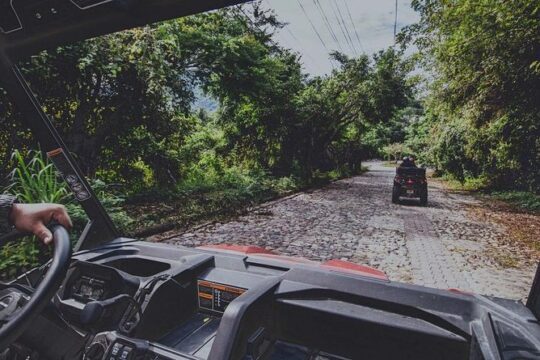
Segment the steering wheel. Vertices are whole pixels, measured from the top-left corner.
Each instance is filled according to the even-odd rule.
[[[55,224],[52,228],[54,247],[54,254],[48,270],[40,283],[31,296],[28,296],[21,288],[14,285],[0,283],[0,351],[5,349],[15,341],[42,311],[59,289],[70,265],[71,256],[72,252],[70,238],[66,228]],[[15,233],[8,236],[10,241],[29,235],[27,234]],[[1,246],[5,245],[7,236],[0,239]]]

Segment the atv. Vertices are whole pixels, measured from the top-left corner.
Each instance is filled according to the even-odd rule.
[[[428,189],[426,175],[426,168],[410,167],[400,167],[402,166],[396,168],[396,174],[393,181],[392,198],[392,202],[396,204],[400,202],[400,198],[404,197],[409,199],[414,198],[418,198],[422,206],[426,206],[428,199]]]
[[[225,245],[194,248],[178,247],[126,238],[121,235],[79,169],[73,157],[21,73],[15,62],[44,49],[159,21],[215,9],[241,2],[231,0],[0,0],[0,85],[23,116],[29,128],[72,191],[90,220],[72,250],[69,233],[63,227],[53,226],[54,244],[51,261],[24,274],[12,282],[0,284],[0,359],[76,360],[115,360],[342,359],[481,360],[540,359],[540,271],[536,275],[526,306],[520,302],[473,294],[454,289],[442,290],[390,281],[384,273],[368,267],[340,260],[331,260],[320,263],[301,258],[286,257],[258,247]],[[23,235],[15,233],[0,240],[0,246]]]

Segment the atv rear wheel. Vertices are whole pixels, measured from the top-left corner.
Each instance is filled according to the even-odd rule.
[[[400,192],[400,188],[398,186],[394,185],[393,187],[392,194],[392,203],[397,204],[399,203]]]
[[[423,189],[420,194],[420,203],[422,206],[426,206],[428,201],[428,192],[427,188],[425,189]]]

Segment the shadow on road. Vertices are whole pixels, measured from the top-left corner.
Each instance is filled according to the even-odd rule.
[[[399,202],[395,205],[401,205],[411,207],[422,207],[420,208],[430,207],[430,203],[428,202],[429,203],[425,206],[423,206],[420,204],[420,200],[412,199],[401,199],[403,200],[399,200]]]

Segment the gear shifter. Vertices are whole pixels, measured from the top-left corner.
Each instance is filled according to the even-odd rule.
[[[80,320],[82,324],[91,326],[96,323],[100,320],[107,309],[118,305],[123,302],[134,302],[134,299],[130,296],[126,294],[122,294],[115,297],[106,300],[100,301],[92,301],[86,304],[82,311],[80,315]]]

